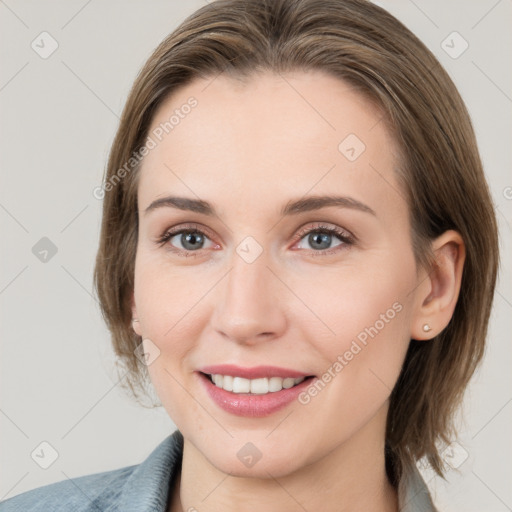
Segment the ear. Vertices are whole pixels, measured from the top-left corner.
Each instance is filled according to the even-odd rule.
[[[134,293],[132,292],[131,302],[132,318],[132,327],[134,331],[137,335],[142,336],[141,331],[142,333],[141,329],[134,298]]]
[[[440,333],[448,324],[452,317],[459,295],[466,252],[465,245],[461,236],[457,231],[448,230],[432,242],[432,246],[435,256],[435,263],[430,272],[424,271],[419,277],[420,283],[415,291],[415,309],[411,327],[411,338],[418,340],[431,339]],[[425,324],[429,326],[431,330],[424,331]]]

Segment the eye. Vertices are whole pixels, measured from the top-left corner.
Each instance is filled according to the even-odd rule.
[[[212,248],[218,248],[219,246],[211,241],[205,232],[197,226],[193,225],[190,225],[166,231],[162,236],[157,239],[156,243],[161,246],[167,244],[168,244],[179,253],[183,254],[187,256],[200,251],[203,249]]]
[[[334,226],[333,227],[321,224],[318,224],[301,230],[295,235],[294,240],[300,242],[295,246],[299,249],[305,249],[301,245],[305,243],[309,244],[313,253],[320,255],[327,255],[340,250],[355,243],[355,238],[348,232],[338,227]],[[169,245],[172,250],[183,256],[196,256],[204,249],[212,248],[219,249],[221,245],[212,242],[204,229],[197,225],[193,224],[175,228],[164,232],[155,242],[160,246]],[[333,239],[337,239],[338,243],[333,246]]]
[[[296,235],[296,239],[299,239],[299,244],[309,244],[315,253],[322,254],[330,254],[343,249],[343,246],[349,246],[355,243],[354,237],[344,230],[335,226],[333,227],[320,224],[302,230]],[[339,242],[333,246],[333,238],[337,238]],[[303,249],[300,245],[298,245],[298,248]]]

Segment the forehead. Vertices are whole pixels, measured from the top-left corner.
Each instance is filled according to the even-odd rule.
[[[198,79],[178,90],[163,102],[154,117],[148,135],[155,141],[155,146],[144,159],[139,189],[140,206],[177,189],[190,196],[191,192],[203,198],[222,199],[222,192],[241,196],[264,192],[267,199],[282,203],[283,195],[290,196],[337,191],[350,194],[375,204],[390,198],[395,204],[401,196],[394,171],[397,161],[397,147],[383,120],[382,112],[346,82],[320,72],[299,72],[283,75],[262,72],[243,81],[223,75],[208,80]]]

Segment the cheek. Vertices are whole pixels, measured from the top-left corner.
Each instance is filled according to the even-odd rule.
[[[142,251],[138,253],[135,269],[135,301],[143,338],[151,340],[159,354],[147,368],[152,383],[163,405],[175,423],[179,423],[184,410],[190,413],[195,407],[195,402],[191,400],[185,389],[188,384],[187,378],[184,374],[190,366],[188,360],[204,327],[206,295],[215,282],[214,277],[205,272],[199,275],[197,268],[172,266],[161,256],[156,258]]]
[[[304,278],[291,282],[290,286],[299,297],[307,297],[305,303],[290,308],[290,314],[295,315],[292,323],[300,324],[306,338],[332,361],[339,354],[350,349],[352,340],[357,340],[363,347],[372,339],[385,339],[393,343],[408,322],[407,305],[409,301],[408,295],[414,284],[413,266],[398,265],[393,261],[375,257],[378,263],[369,263],[364,266],[352,266],[326,272],[316,272],[314,276]],[[309,312],[304,310],[306,305]]]
[[[415,282],[415,268],[413,260],[399,262],[381,257],[378,264],[343,271],[325,281],[329,284],[321,289],[305,282],[303,292],[308,291],[308,304],[317,311],[323,323],[301,321],[302,329],[324,361],[324,367],[319,370],[319,382],[317,388],[310,387],[300,401],[306,407],[317,428],[332,431],[333,435],[347,438],[368,421],[382,406],[389,397],[399,375],[410,339],[411,301],[410,292]],[[318,332],[325,333],[320,338]]]
[[[137,307],[137,311],[144,336],[153,340],[158,344],[164,344],[160,350],[172,348],[177,353],[187,348],[181,345],[181,340],[193,340],[190,335],[192,329],[199,328],[198,306],[212,285],[208,283],[214,280],[205,273],[203,279],[193,267],[176,268],[164,261],[142,255],[137,261],[135,272],[135,299]]]

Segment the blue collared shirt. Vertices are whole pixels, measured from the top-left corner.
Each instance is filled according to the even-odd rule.
[[[0,502],[0,512],[167,512],[170,490],[174,487],[175,478],[180,471],[183,452],[183,435],[177,430],[159,444],[148,457],[140,464],[100,473],[75,478],[51,484],[28,491],[4,501]],[[406,473],[399,484],[399,504],[401,512],[436,512],[425,484],[417,469],[413,468]]]

